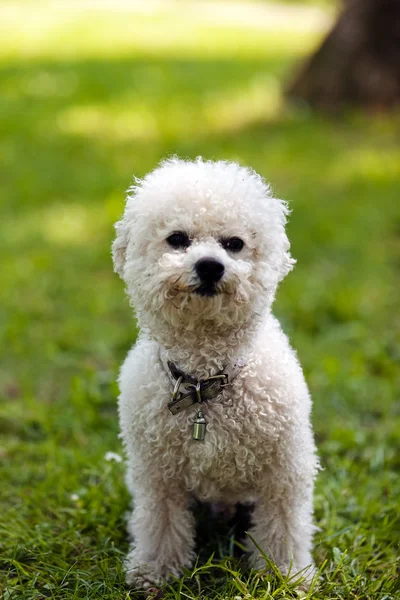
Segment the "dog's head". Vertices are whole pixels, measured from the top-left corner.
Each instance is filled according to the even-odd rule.
[[[255,172],[236,163],[204,161],[200,158],[191,163],[178,159],[167,160],[130,189],[123,218],[116,224],[117,236],[113,246],[114,269],[126,283],[129,296],[139,316],[147,323],[153,319],[144,318],[155,314],[171,326],[197,327],[201,321],[213,322],[218,327],[243,324],[255,314],[268,310],[273,300],[278,283],[291,269],[294,263],[289,253],[289,244],[285,231],[287,208],[285,203],[272,197],[267,184]]]

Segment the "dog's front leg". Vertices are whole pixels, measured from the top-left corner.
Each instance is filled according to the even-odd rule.
[[[195,529],[194,517],[189,507],[191,497],[184,491],[180,490],[172,484],[169,488],[164,484],[158,484],[134,489],[134,508],[128,523],[128,529],[132,537],[131,549],[126,559],[126,580],[129,585],[144,588],[159,584],[173,576],[180,576],[183,567],[190,567],[194,561]]]
[[[259,547],[277,566],[283,575],[293,576],[300,571],[307,585],[314,576],[313,560],[311,555],[312,537],[315,529],[312,519],[312,498],[313,480],[311,475],[307,486],[303,480],[297,487],[295,483],[278,481],[268,489],[255,505],[253,516],[253,525],[249,532],[253,539]],[[251,566],[258,569],[265,569],[267,563],[258,549],[249,539],[248,545]]]

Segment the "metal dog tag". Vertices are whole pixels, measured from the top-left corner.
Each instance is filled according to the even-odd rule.
[[[203,411],[198,411],[196,418],[193,425],[193,438],[194,440],[203,441],[205,437],[206,429],[206,422]]]

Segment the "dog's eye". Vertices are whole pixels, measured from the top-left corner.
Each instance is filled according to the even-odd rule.
[[[230,238],[223,239],[222,238],[221,243],[224,249],[231,252],[239,252],[243,249],[244,245],[244,244],[243,240],[237,237],[232,237]]]
[[[179,231],[173,233],[169,236],[166,239],[167,243],[173,248],[177,249],[182,248],[186,248],[190,246],[191,242],[188,235],[184,232]]]

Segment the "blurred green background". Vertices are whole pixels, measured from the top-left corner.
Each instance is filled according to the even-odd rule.
[[[126,598],[119,560],[126,549],[123,515],[128,506],[121,463],[103,459],[107,451],[121,452],[116,409],[118,367],[135,337],[135,327],[121,281],[113,274],[110,253],[114,223],[123,212],[124,194],[134,175],[141,177],[167,155],[232,159],[253,167],[270,181],[276,194],[292,203],[289,235],[298,265],[279,289],[275,309],[300,356],[314,399],[314,423],[323,466],[316,491],[316,514],[321,530],[316,536],[316,560],[325,567],[321,597],[394,598],[396,591],[395,559],[398,552],[399,438],[399,309],[400,221],[399,198],[400,170],[399,115],[344,114],[339,120],[287,105],[281,92],[305,56],[314,49],[334,18],[335,2],[282,4],[231,2],[110,1],[1,2],[0,21],[1,300],[0,451],[2,462],[0,510],[4,517],[1,535],[4,598]]]

